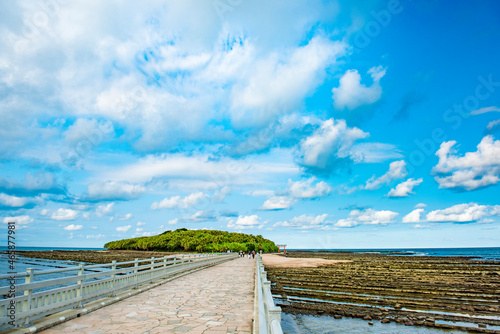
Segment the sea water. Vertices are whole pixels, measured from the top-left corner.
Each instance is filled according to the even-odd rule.
[[[450,330],[420,326],[406,326],[403,324],[398,324],[393,322],[384,324],[373,320],[373,325],[369,325],[368,321],[356,318],[349,318],[345,317],[341,319],[335,319],[332,317],[324,315],[319,316],[307,315],[299,315],[282,313],[282,319],[281,323],[284,334],[383,334],[452,334],[466,334],[466,331],[454,330]]]

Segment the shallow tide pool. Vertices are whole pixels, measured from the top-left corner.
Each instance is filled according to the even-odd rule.
[[[297,315],[294,314],[282,313],[282,326],[284,334],[307,334],[311,333],[318,334],[370,334],[438,334],[469,334],[465,331],[449,330],[419,326],[406,326],[402,324],[391,323],[383,324],[378,321],[373,321],[373,325],[369,325],[367,321],[355,318],[349,318],[335,319],[329,316]]]

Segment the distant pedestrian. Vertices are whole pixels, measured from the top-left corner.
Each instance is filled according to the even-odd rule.
[[[256,254],[255,250],[253,250],[252,253],[252,259],[254,259]]]
[[[248,259],[252,258],[251,257],[251,251],[249,251],[248,254]]]

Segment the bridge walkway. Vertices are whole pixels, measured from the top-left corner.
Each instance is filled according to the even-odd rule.
[[[189,333],[197,334],[236,333],[251,333],[253,316],[254,300],[254,282],[255,260],[244,257],[226,262],[176,279],[152,289],[110,305],[85,315],[40,332],[46,334],[75,333],[101,334],[110,333]]]

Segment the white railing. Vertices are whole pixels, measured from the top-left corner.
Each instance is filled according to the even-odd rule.
[[[27,272],[13,275],[1,275],[0,279],[15,282],[15,279],[24,278],[26,283],[4,286],[0,287],[0,296],[8,296],[14,287],[16,294],[16,298],[0,299],[0,330],[11,328],[13,319],[15,319],[14,326],[20,326],[27,325],[34,320],[61,311],[72,308],[82,307],[82,304],[102,298],[112,296],[119,292],[153,282],[163,278],[197,268],[212,265],[235,258],[236,253],[213,253],[211,254],[198,254],[180,255],[121,262],[114,261],[107,264],[85,265],[83,263],[76,267],[35,272],[35,269],[27,269]],[[66,272],[67,276],[60,278],[40,280],[34,278],[40,275],[58,274]],[[122,267],[126,265],[134,265],[129,267]]]
[[[271,282],[267,280],[267,274],[264,268],[260,254],[257,253],[255,285],[255,299],[256,304],[254,310],[254,334],[282,334],[283,332],[281,326],[281,308],[276,306],[272,297],[270,286]]]

